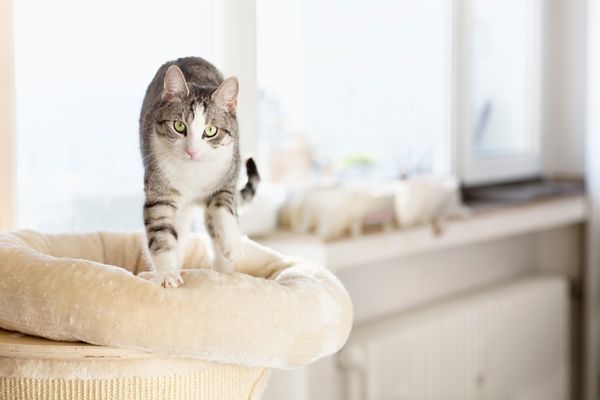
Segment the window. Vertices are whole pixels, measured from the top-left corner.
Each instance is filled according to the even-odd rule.
[[[451,44],[451,2],[447,0],[422,1],[418,0],[331,1],[297,0],[282,2],[275,0],[257,0],[257,34],[258,64],[260,147],[270,162],[273,179],[288,182],[308,180],[316,175],[344,177],[352,176],[393,177],[416,172],[448,172],[448,141],[450,133]]]
[[[396,1],[320,0],[256,0],[234,3],[211,0],[162,2],[76,1],[19,0],[15,5],[15,32],[18,226],[49,231],[141,228],[142,168],[138,146],[138,117],[144,90],[158,67],[165,61],[184,55],[202,55],[222,68],[225,62],[232,68],[224,73],[243,76],[240,99],[245,105],[239,114],[244,152],[257,147],[264,179],[289,184],[303,184],[319,179],[392,178],[415,173],[456,173],[468,184],[522,177],[540,172],[540,105],[542,0],[402,0]],[[182,21],[164,15],[171,10],[184,11]],[[199,23],[188,23],[191,15]],[[258,135],[253,120],[258,119]]]
[[[310,180],[316,176],[396,177],[416,173],[456,173],[467,183],[512,179],[540,172],[539,94],[541,41],[541,0],[396,1],[376,0],[371,2],[298,0],[283,3],[275,0],[257,0],[258,83],[260,90],[259,109],[262,152],[270,162],[273,179],[288,182]]]
[[[541,173],[540,122],[541,42],[542,22],[541,0],[471,0],[463,3],[464,27],[464,64],[466,68],[462,72],[462,93],[465,104],[464,124],[460,131],[464,136],[461,146],[462,178],[467,183],[475,183],[516,178]]]
[[[218,48],[219,9],[217,0],[188,1],[176,0],[166,3],[157,1],[125,2],[115,0],[93,1],[58,0],[50,2],[41,0],[20,0],[15,3],[15,44],[18,199],[18,226],[50,231],[142,228],[143,172],[138,144],[138,118],[145,89],[162,62],[184,55],[201,55],[215,61]],[[191,15],[197,23],[190,23]],[[36,36],[31,32],[44,32]]]

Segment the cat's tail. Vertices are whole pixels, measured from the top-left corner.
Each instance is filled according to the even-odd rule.
[[[240,200],[241,205],[247,203],[253,199],[254,197],[260,181],[260,176],[256,164],[252,158],[248,158],[245,163],[247,175],[247,182],[245,186],[240,190]]]

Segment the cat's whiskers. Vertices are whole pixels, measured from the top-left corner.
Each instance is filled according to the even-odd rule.
[[[155,158],[158,159],[166,152],[164,151],[153,151],[149,153],[149,154],[142,158],[142,162],[146,161],[149,158],[154,156],[158,156]],[[150,164],[147,165],[151,165],[151,162]],[[153,159],[152,161],[154,161]]]
[[[148,166],[152,165],[153,170],[151,175],[148,180],[149,184],[154,182],[154,177],[158,178],[159,177],[158,173],[164,171],[164,167],[174,159],[171,155],[174,152],[166,150],[161,155],[161,156],[154,159],[154,164],[148,164]]]

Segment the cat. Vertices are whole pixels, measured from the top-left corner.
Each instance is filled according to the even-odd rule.
[[[147,245],[158,283],[165,288],[174,288],[183,284],[180,269],[185,251],[186,240],[191,230],[194,211],[198,206],[204,209],[205,227],[211,239],[214,252],[214,269],[223,272],[233,271],[233,264],[241,255],[241,237],[237,220],[237,204],[254,198],[260,178],[254,161],[250,158],[246,161],[247,183],[238,194],[237,185],[240,167],[239,136],[236,112],[239,84],[235,77],[224,79],[219,71],[207,61],[198,57],[187,57],[165,63],[158,70],[146,91],[140,117],[140,146],[143,159],[145,200],[143,211]]]

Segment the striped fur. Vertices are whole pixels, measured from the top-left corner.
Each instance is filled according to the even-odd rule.
[[[147,90],[140,117],[140,134],[141,150],[145,169],[144,184],[146,199],[144,206],[144,222],[146,229],[149,253],[162,287],[177,287],[183,283],[180,272],[186,241],[191,229],[194,209],[199,206],[205,210],[205,226],[212,240],[215,256],[215,268],[224,271],[232,270],[233,263],[240,255],[240,243],[241,237],[237,224],[237,206],[253,198],[260,180],[256,165],[252,159],[245,161],[248,181],[242,190],[238,192],[237,187],[240,164],[238,127],[236,115],[238,84],[235,78],[223,79],[219,71],[208,62],[200,58],[191,57],[168,62],[159,69]],[[208,136],[206,128],[210,124],[218,129],[213,136]],[[175,129],[176,120],[185,125],[185,131],[179,131]]]
[[[260,181],[260,176],[256,164],[252,158],[248,158],[246,162],[247,183],[245,185],[240,191],[240,195],[243,203],[251,201],[254,197],[256,193],[257,188]]]

